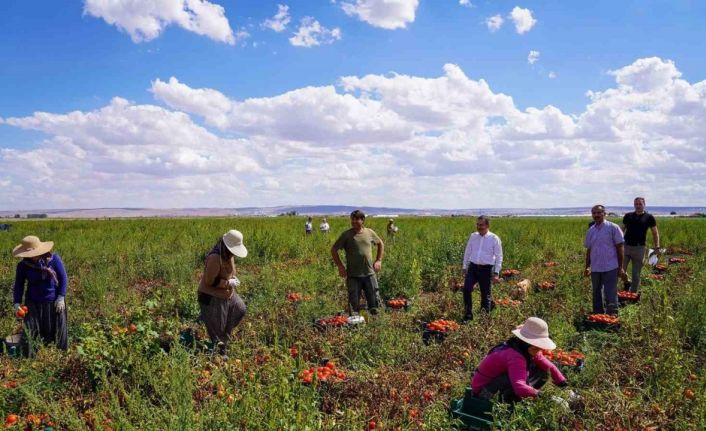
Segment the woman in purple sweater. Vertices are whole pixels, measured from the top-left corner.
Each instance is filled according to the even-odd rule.
[[[13,250],[13,256],[23,259],[17,264],[14,288],[14,308],[16,312],[21,306],[23,298],[28,309],[24,322],[24,326],[32,338],[40,338],[45,344],[54,343],[59,349],[66,350],[68,346],[67,313],[65,301],[68,279],[61,259],[58,254],[51,254],[54,243],[50,241],[42,242],[35,236],[27,236]]]
[[[498,392],[505,402],[514,402],[525,398],[538,396],[539,390],[547,381],[549,374],[555,384],[562,387],[567,385],[567,380],[554,364],[543,356],[542,350],[553,350],[557,345],[549,338],[548,327],[545,321],[536,317],[530,317],[520,326],[512,331],[513,336],[505,342],[494,347],[481,362],[473,375],[471,384],[474,395],[481,398],[490,399]]]

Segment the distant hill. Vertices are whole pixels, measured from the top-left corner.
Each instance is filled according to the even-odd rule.
[[[338,215],[347,215],[355,209],[361,209],[370,216],[440,216],[463,215],[522,216],[590,216],[590,207],[542,208],[533,209],[525,208],[484,208],[462,209],[412,209],[408,208],[337,205],[302,205],[298,206],[223,208],[186,208],[164,209],[142,208],[106,208],[84,209],[37,209],[17,211],[9,210],[0,211],[0,217],[11,218],[18,214],[24,219],[29,214],[45,214],[50,218],[79,218],[172,217],[276,216],[281,214],[294,213],[304,216],[309,215],[331,216]],[[649,207],[648,211],[656,215],[672,215],[687,216],[706,212],[706,207]],[[607,210],[618,215],[634,210],[631,206],[614,207],[608,206]]]

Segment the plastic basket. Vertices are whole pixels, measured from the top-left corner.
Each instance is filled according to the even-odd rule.
[[[620,306],[624,306],[639,303],[641,294],[638,292],[637,298],[624,298],[618,297],[619,305]]]
[[[28,351],[27,346],[24,342],[23,335],[20,333],[7,336],[3,341],[3,349],[4,353],[8,356],[17,358],[23,356],[27,356]]]
[[[618,332],[621,326],[620,322],[613,324],[608,324],[606,323],[589,321],[585,316],[581,319],[574,323],[578,331],[582,332],[596,330],[596,331],[613,332]]]
[[[491,401],[473,396],[471,388],[466,388],[465,397],[458,400],[452,400],[450,411],[452,417],[460,419],[463,424],[462,429],[467,430],[480,431],[491,430],[493,423],[492,412],[493,404]]]

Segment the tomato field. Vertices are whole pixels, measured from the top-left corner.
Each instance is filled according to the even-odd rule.
[[[27,234],[54,241],[68,271],[69,351],[41,347],[33,358],[0,357],[0,412],[9,429],[103,430],[433,430],[452,429],[455,423],[449,414],[450,400],[461,398],[476,366],[492,346],[508,338],[511,330],[531,315],[547,320],[561,360],[570,365],[579,357],[584,368],[566,370],[571,388],[582,397],[567,410],[550,396],[565,396],[566,390],[548,384],[540,397],[509,407],[497,404],[492,416],[500,428],[510,430],[609,430],[706,429],[706,372],[706,219],[658,218],[663,245],[668,247],[661,276],[649,277],[650,268],[644,267],[642,291],[635,304],[620,308],[618,331],[577,331],[577,324],[591,312],[590,280],[582,276],[584,257],[582,245],[588,218],[495,218],[490,229],[502,238],[505,258],[503,268],[520,271],[492,288],[498,305],[489,317],[478,312],[474,321],[462,325],[463,301],[457,285],[461,278],[461,260],[466,241],[476,222],[472,217],[411,217],[398,219],[399,233],[387,242],[379,282],[382,299],[399,300],[374,317],[363,311],[366,323],[352,327],[315,327],[312,322],[345,312],[347,293],[328,252],[337,235],[350,226],[347,217],[330,217],[331,233],[305,236],[301,217],[237,218],[18,221],[10,232],[0,233],[0,285],[3,295],[0,335],[15,334],[21,326],[12,309],[12,291],[16,262],[9,251]],[[241,230],[250,255],[236,263],[247,314],[235,332],[227,362],[209,353],[204,326],[198,322],[196,291],[206,252],[227,229]],[[528,278],[534,286],[523,301],[509,300],[517,282]],[[423,343],[424,324],[448,332],[441,342]],[[370,218],[365,223],[384,238],[386,220]],[[474,293],[474,312],[479,308],[478,288]]]

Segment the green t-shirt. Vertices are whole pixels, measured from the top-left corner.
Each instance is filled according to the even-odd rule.
[[[357,277],[367,276],[374,274],[372,252],[372,246],[380,243],[381,241],[378,235],[371,229],[364,227],[360,233],[356,233],[354,229],[352,228],[342,233],[333,245],[336,250],[344,249],[346,256],[346,267],[348,276]]]

